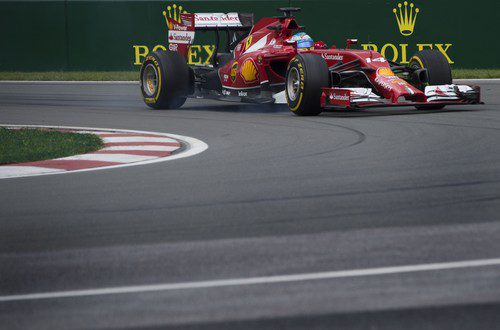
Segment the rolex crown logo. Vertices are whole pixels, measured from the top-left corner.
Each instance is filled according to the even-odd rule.
[[[183,11],[183,7],[182,6],[178,6],[175,4],[171,5],[173,6],[167,6],[167,11],[162,12],[163,16],[165,17],[166,23],[169,29],[172,29],[173,25],[173,22],[181,23],[181,13],[187,13],[187,11]],[[168,16],[167,18],[167,13],[168,11]]]
[[[404,0],[404,9],[402,8],[403,6],[401,3],[398,3],[398,9],[394,8],[393,11],[396,17],[397,22],[400,32],[404,36],[409,36],[413,33],[416,21],[417,16],[420,10],[417,8],[414,9],[414,4],[411,2],[408,9],[408,2]]]

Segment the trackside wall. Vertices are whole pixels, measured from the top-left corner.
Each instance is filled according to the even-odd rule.
[[[389,59],[405,63],[417,49],[433,48],[442,51],[455,68],[498,68],[498,55],[500,48],[495,34],[500,2],[493,0],[479,0],[474,2],[459,0],[453,2],[420,0],[408,1],[406,17],[404,1],[390,0],[327,0],[179,1],[83,1],[69,0],[47,1],[0,1],[0,71],[91,70],[132,70],[137,68],[148,51],[167,47],[167,27],[163,13],[169,5],[173,14],[173,3],[190,12],[254,12],[257,19],[264,16],[277,15],[276,8],[290,5],[303,8],[297,18],[315,40],[323,40],[329,44],[344,47],[346,38],[358,38],[361,42],[356,46],[360,48],[374,47]],[[192,63],[204,63],[214,49],[209,35],[199,33],[189,58]]]

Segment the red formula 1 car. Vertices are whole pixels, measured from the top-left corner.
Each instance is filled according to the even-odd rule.
[[[358,40],[348,39],[346,49],[329,48],[322,42],[313,43],[292,15],[300,8],[279,8],[284,16],[264,18],[253,25],[253,15],[236,13],[180,14],[177,20],[169,19],[169,51],[156,51],[148,54],[141,68],[141,88],[145,103],[152,108],[180,108],[188,97],[202,98],[255,103],[287,103],[291,111],[298,115],[316,115],[327,109],[360,109],[369,107],[414,106],[420,109],[439,109],[452,104],[480,104],[480,92],[478,87],[452,84],[451,69],[446,59],[440,52],[432,50],[418,51],[406,66],[389,61],[376,51],[349,49]],[[197,31],[213,31],[216,37],[215,50],[208,65],[188,65],[186,58]]]

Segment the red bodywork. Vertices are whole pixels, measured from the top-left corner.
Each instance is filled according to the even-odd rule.
[[[291,59],[300,53],[312,53],[317,54],[325,60],[329,68],[356,62],[356,68],[362,68],[361,72],[369,82],[373,91],[383,98],[376,102],[371,100],[351,104],[351,92],[341,87],[326,86],[322,89],[321,106],[327,108],[354,108],[374,106],[414,105],[429,104],[425,93],[393,73],[390,64],[380,53],[369,50],[343,49],[323,49],[327,45],[318,41],[313,49],[303,50],[297,49],[296,43],[288,40],[301,29],[294,17],[262,18],[255,24],[247,37],[234,47],[232,60],[216,68],[222,87],[222,97],[232,98],[236,97],[245,98],[259,97],[265,89],[276,93],[285,89],[286,70]],[[191,25],[194,20],[188,16],[195,14],[183,14],[183,20]],[[447,101],[446,104],[468,103],[459,99],[451,101]],[[185,55],[187,51],[183,45],[178,49]],[[347,44],[354,43],[349,39]],[[171,42],[170,49],[173,50]]]
[[[294,18],[279,19],[275,18],[264,18],[255,25],[249,36],[236,47],[234,52],[235,60],[221,68],[219,72],[223,87],[241,89],[255,88],[268,81],[270,85],[284,84],[285,79],[283,71],[276,73],[275,69],[284,67],[277,64],[280,60],[287,65],[290,60],[300,52],[316,53],[324,58],[329,68],[339,62],[345,63],[358,59],[362,67],[369,67],[375,70],[371,73],[367,74],[367,76],[383,97],[395,104],[400,97],[417,102],[425,102],[426,98],[423,92],[391,73],[390,66],[386,59],[379,52],[360,50],[326,49],[318,49],[303,51],[297,50],[295,43],[291,44],[286,41],[298,30],[298,25]],[[246,62],[250,62],[247,66],[255,66],[257,74],[255,79],[248,81],[242,71]],[[284,27],[281,31],[269,30],[268,26],[277,26],[279,23]],[[324,88],[325,95],[332,93],[334,89]],[[252,47],[258,48],[252,52]]]

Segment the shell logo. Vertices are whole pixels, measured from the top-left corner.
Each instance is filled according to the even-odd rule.
[[[377,74],[381,76],[393,76],[395,75],[391,69],[386,67],[382,67],[377,70]]]
[[[243,64],[241,70],[241,75],[246,83],[250,83],[254,82],[258,80],[258,71],[254,62],[252,59],[247,59]]]

